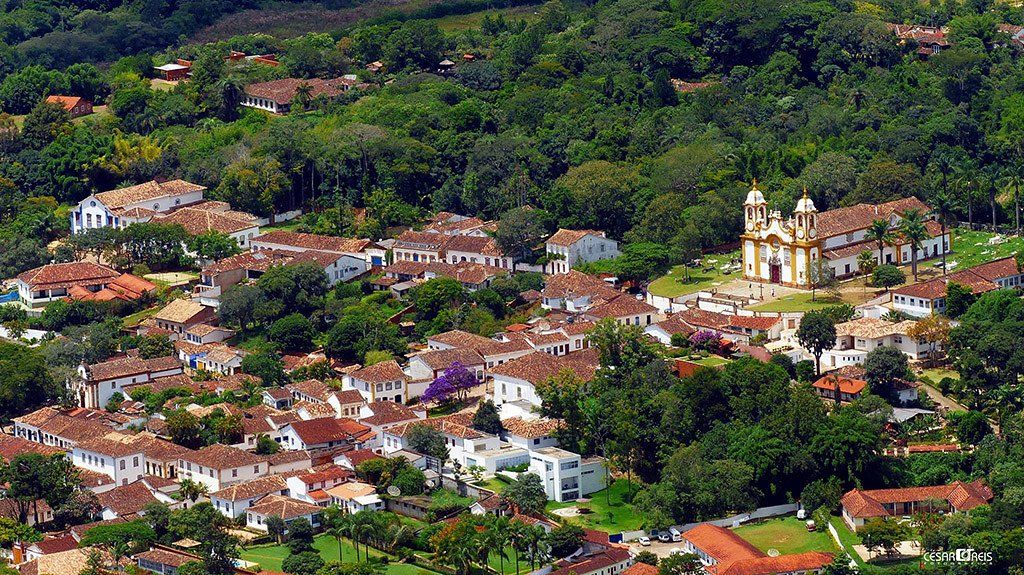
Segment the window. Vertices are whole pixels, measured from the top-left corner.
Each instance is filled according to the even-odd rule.
[[[133,466],[136,467],[139,465],[139,461],[137,456],[136,456],[134,457],[133,458]]]
[[[236,468],[234,469],[232,469],[232,477],[237,477],[238,475],[238,469]]]
[[[119,464],[119,468],[122,470],[125,470],[126,468],[126,464],[125,460],[121,460]]]
[[[257,474],[259,473],[259,465],[255,465],[253,468],[253,472]]]

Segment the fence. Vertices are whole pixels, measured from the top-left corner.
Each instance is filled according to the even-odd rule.
[[[736,527],[746,522],[775,517],[795,513],[802,508],[799,503],[792,503],[759,508],[751,512],[738,514],[730,517],[700,522],[695,522],[673,527],[680,532],[684,533],[703,523],[708,523],[725,528]],[[612,542],[630,542],[648,534],[644,531],[629,531],[609,536]]]

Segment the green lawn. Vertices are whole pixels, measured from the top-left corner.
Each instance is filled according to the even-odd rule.
[[[152,308],[145,309],[130,315],[123,318],[123,325],[126,327],[134,327],[146,319],[156,314],[162,307],[157,306]]]
[[[501,14],[507,21],[512,22],[523,20],[530,24],[539,17],[535,14],[537,7],[528,5],[499,10],[489,10],[457,15],[452,15],[432,20],[440,29],[446,32],[459,32],[479,28],[485,15],[489,15],[493,18]]]
[[[257,546],[244,549],[241,554],[241,559],[259,564],[263,570],[282,572],[281,563],[289,552],[285,545],[269,545],[267,546]],[[339,557],[337,539],[326,535],[320,535],[315,540],[314,546],[326,561],[337,561]],[[414,565],[399,563],[389,563],[386,571],[387,575],[437,575],[433,572]],[[343,557],[345,562],[355,562],[355,552],[349,540],[345,539],[342,546]],[[385,555],[377,550],[370,549],[370,557],[380,557]],[[364,547],[360,546],[360,556],[362,557]]]
[[[845,303],[840,299],[827,297],[820,293],[817,294],[813,302],[811,292],[801,292],[795,294],[782,297],[776,300],[751,307],[750,309],[757,311],[782,312],[802,312],[816,310]]]
[[[841,542],[853,560],[857,563],[858,567],[864,567],[865,563],[853,549],[853,546],[862,544],[861,538],[855,532],[851,531],[841,517],[832,517],[830,523],[836,530],[839,536]]]
[[[919,375],[923,378],[927,377],[933,384],[937,386],[941,380],[947,377],[954,379],[959,379],[960,377],[959,372],[951,369],[943,368],[930,368],[922,371]]]
[[[730,360],[717,356],[710,356],[694,360],[695,359],[683,358],[690,362],[709,367],[716,367],[730,363]]]
[[[947,261],[954,261],[958,264],[951,271],[963,270],[992,260],[1014,255],[1024,248],[1024,237],[1009,238],[1003,243],[995,245],[989,245],[987,241],[995,235],[990,232],[974,231],[959,228],[952,231],[952,254],[947,256]]]
[[[516,557],[516,551],[511,547],[505,548],[505,557],[503,565],[499,554],[492,552],[488,558],[488,565],[497,573],[503,573],[506,575],[522,575],[532,571],[528,558],[524,555],[520,554],[519,568],[517,572],[515,561]]]
[[[804,522],[794,517],[784,517],[748,524],[735,529],[735,533],[761,550],[767,552],[771,549],[775,549],[784,554],[800,553],[813,551],[834,552],[835,548],[834,542],[827,531],[808,532]]]
[[[487,489],[496,493],[500,493],[508,484],[497,477],[493,477],[485,481],[474,482],[474,485]]]
[[[590,502],[583,504],[572,502],[559,503],[555,502],[549,502],[546,509],[550,512],[557,510],[575,506],[588,508],[592,512],[571,517],[563,517],[555,514],[556,519],[560,522],[569,522],[578,524],[583,527],[614,533],[638,529],[644,524],[644,517],[636,512],[631,504],[625,503],[624,498],[626,496],[628,483],[625,479],[619,479],[611,486],[609,495],[607,488],[589,495]],[[634,495],[640,486],[634,483],[632,487]]]
[[[682,265],[673,267],[666,275],[654,281],[649,285],[648,290],[653,296],[676,297],[715,287],[737,278],[742,278],[742,270],[726,274],[721,273],[721,268],[728,263],[731,259],[741,257],[738,250],[730,253],[707,256],[703,259],[703,267],[709,267],[713,265],[714,269],[706,272],[701,268],[693,268],[687,269]]]

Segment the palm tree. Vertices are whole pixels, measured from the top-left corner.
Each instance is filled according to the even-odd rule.
[[[489,541],[488,542],[499,556],[499,570],[501,575],[504,575],[504,561],[507,557],[506,547],[508,546],[510,538],[509,529],[509,521],[506,517],[496,516],[490,523],[487,533]]]
[[[180,482],[180,486],[179,491],[182,497],[194,503],[202,496],[208,494],[208,489],[205,484],[186,478]]]
[[[872,221],[865,234],[866,239],[876,242],[879,251],[878,258],[879,265],[883,265],[883,253],[885,245],[891,243],[895,238],[892,228],[887,220],[882,219],[878,219]]]
[[[918,278],[917,262],[918,258],[918,252],[923,241],[927,239],[929,235],[925,224],[924,217],[919,210],[909,210],[903,214],[899,230],[901,235],[910,243],[911,253],[912,271],[916,282]]]
[[[1005,186],[1014,188],[1014,217],[1015,233],[1019,236],[1021,231],[1020,220],[1020,189],[1022,184],[1024,184],[1024,175],[1021,166],[1017,165],[1007,169],[1003,182]]]
[[[525,549],[526,536],[525,531],[526,525],[519,521],[510,521],[508,533],[510,543],[515,555],[515,573],[518,575],[520,571],[520,552]]]
[[[337,540],[339,551],[338,559],[340,564],[344,562],[343,555],[343,538],[348,528],[347,524],[351,516],[347,514],[339,507],[333,506],[326,509],[324,515],[324,523],[330,527],[325,531]]]
[[[948,230],[948,226],[952,219],[953,215],[953,204],[947,193],[943,192],[935,196],[932,201],[932,215],[937,220],[941,227],[942,242],[942,263],[943,275],[946,275],[946,262],[948,247],[945,242],[945,238]]]

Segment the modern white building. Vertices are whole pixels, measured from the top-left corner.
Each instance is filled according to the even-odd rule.
[[[617,241],[607,238],[603,231],[560,229],[547,240],[545,246],[547,256],[549,260],[545,267],[546,274],[565,274],[578,264],[591,262],[618,257],[620,253]]]
[[[555,447],[548,447],[535,450],[529,452],[529,472],[537,474],[543,482],[549,500],[560,502],[573,501],[605,488],[607,481],[607,466],[605,460],[598,457],[583,459],[580,455]]]
[[[337,506],[351,515],[360,511],[369,510],[379,511],[384,509],[384,503],[376,492],[376,486],[359,482],[349,482],[327,489],[326,492],[330,497],[331,504]]]

